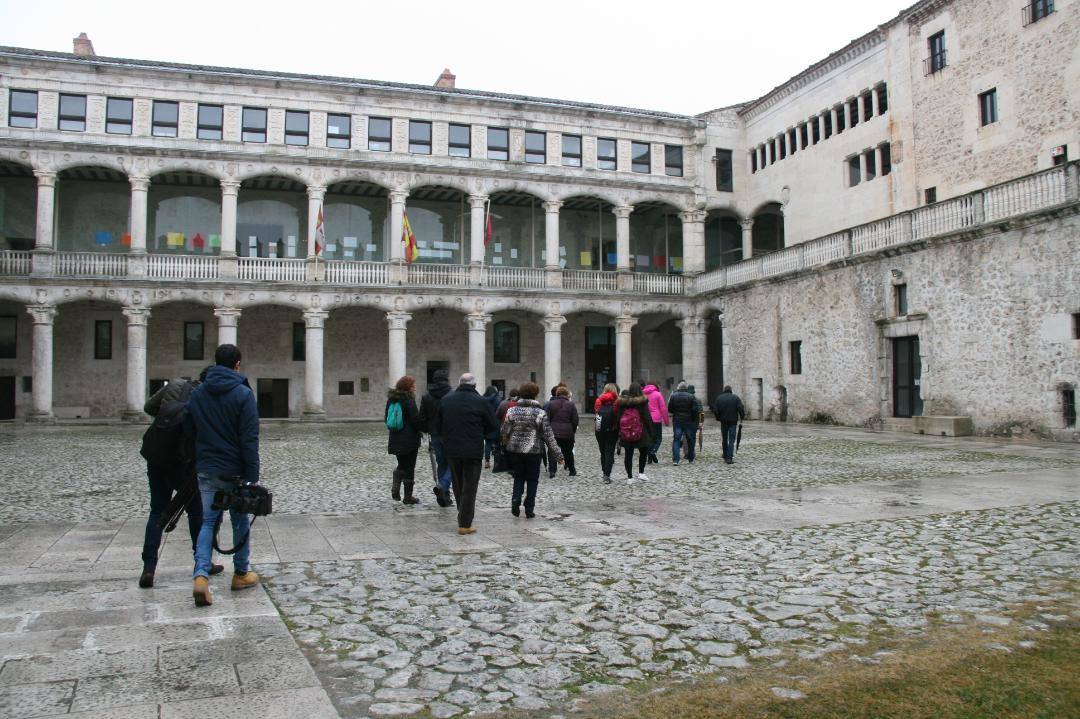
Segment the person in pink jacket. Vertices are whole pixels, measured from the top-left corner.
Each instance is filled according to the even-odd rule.
[[[662,426],[670,426],[670,418],[664,397],[656,385],[643,383],[643,392],[648,400],[648,406],[653,425],[653,443],[649,450],[648,459],[649,463],[659,463],[656,454],[662,444]]]

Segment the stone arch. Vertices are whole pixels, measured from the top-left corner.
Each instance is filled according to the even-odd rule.
[[[420,254],[419,263],[466,265],[469,260],[471,236],[471,213],[468,190],[461,189],[461,181],[443,184],[424,184],[413,186],[406,201],[406,213],[415,237]]]
[[[411,177],[411,182],[407,182],[401,188],[409,193],[409,199],[413,198],[417,192],[429,188],[442,188],[459,192],[467,195],[478,192],[477,188],[470,185],[468,178],[452,175],[436,175],[416,174]]]
[[[569,189],[562,193],[555,193],[555,199],[564,203],[564,206],[574,200],[579,199],[594,199],[602,201],[614,207],[625,204],[625,198],[613,191],[593,187],[583,191],[579,189]]]
[[[323,202],[326,242],[322,256],[328,260],[355,260],[380,262],[390,258],[390,208],[388,198],[389,191],[385,186],[364,179],[350,178],[337,180],[327,185]]]
[[[783,206],[778,201],[761,204],[752,216],[754,223],[752,231],[753,245],[753,255],[765,254],[783,249],[786,245],[785,236]]]
[[[665,201],[648,201],[634,205],[634,211],[630,216],[630,244],[631,266],[635,272],[662,273],[681,273],[683,268],[683,228],[678,206]]]
[[[128,252],[130,244],[130,218],[131,188],[126,171],[98,163],[75,163],[58,171],[55,196],[56,218],[54,225],[55,248],[60,251],[118,253]]]
[[[308,211],[307,184],[305,179],[272,172],[250,176],[242,181],[237,198],[236,232],[237,242],[236,253],[241,257],[303,258],[307,256],[308,236]]]
[[[613,211],[616,206],[606,193],[574,194],[562,200],[559,216],[559,235],[560,255],[556,263],[568,270],[595,270],[613,271],[617,268],[616,255],[617,251],[616,236],[617,232],[616,217]]]
[[[61,173],[83,167],[88,168],[97,167],[117,172],[125,176],[125,181],[129,175],[133,174],[132,166],[134,165],[131,158],[123,155],[116,155],[109,153],[98,154],[94,153],[64,153],[57,161],[53,162],[48,160],[42,163],[37,169]]]
[[[742,219],[732,206],[711,209],[706,213],[704,232],[705,270],[710,271],[742,261]]]
[[[155,178],[165,174],[174,173],[188,173],[208,176],[220,181],[230,179],[222,163],[206,162],[180,158],[159,158],[146,163],[145,171],[153,183]]]
[[[220,253],[221,219],[221,180],[216,174],[178,168],[160,170],[152,175],[147,193],[146,248],[149,253],[215,255]]]
[[[543,268],[546,263],[544,257],[546,245],[546,214],[544,197],[528,190],[516,189],[499,189],[489,194],[489,206],[493,238],[485,245],[485,264],[494,267],[524,267]]]
[[[305,187],[315,184],[301,166],[287,166],[283,167],[276,165],[268,166],[264,164],[249,164],[239,172],[234,174],[230,179],[243,183],[262,178],[274,178],[282,181],[289,180]]]

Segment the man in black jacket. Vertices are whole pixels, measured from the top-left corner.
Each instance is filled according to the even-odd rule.
[[[475,377],[469,372],[460,377],[458,389],[442,398],[436,414],[432,432],[442,437],[445,454],[449,463],[458,510],[458,533],[463,535],[475,533],[472,525],[479,479],[482,469],[484,438],[496,431],[498,427],[490,403],[477,393]]]
[[[441,400],[452,391],[448,381],[448,372],[443,369],[433,371],[432,380],[421,400],[420,421],[422,426],[429,434],[430,446],[435,455],[436,463],[437,482],[432,488],[440,507],[450,506],[453,502],[450,496],[451,474],[446,458],[442,436],[435,429],[435,420]]]
[[[688,441],[687,454],[686,460],[691,463],[696,459],[695,442],[696,434],[698,427],[698,418],[702,411],[701,402],[689,391],[687,382],[683,381],[678,384],[675,392],[669,397],[667,405],[673,427],[672,457],[674,465],[678,465],[680,461],[681,443],[682,437],[686,436]]]
[[[730,385],[725,385],[722,392],[718,395],[713,404],[712,410],[717,420],[721,422],[723,442],[723,455],[725,463],[734,463],[734,457],[737,429],[739,421],[745,418],[745,411],[740,398],[733,393]]]

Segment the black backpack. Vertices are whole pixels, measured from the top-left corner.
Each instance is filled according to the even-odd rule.
[[[184,434],[183,421],[187,403],[194,386],[194,382],[186,381],[178,399],[163,402],[154,420],[143,435],[140,453],[151,465],[174,465],[190,462],[193,458],[188,439]]]
[[[615,420],[614,406],[613,402],[608,404],[602,404],[595,415],[595,432],[602,434],[612,434],[618,431]]]

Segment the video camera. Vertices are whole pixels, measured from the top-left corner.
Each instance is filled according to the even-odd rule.
[[[238,484],[229,490],[220,490],[215,493],[212,508],[218,510],[229,510],[233,512],[258,516],[264,516],[272,514],[272,503],[273,495],[268,489],[258,484]]]

